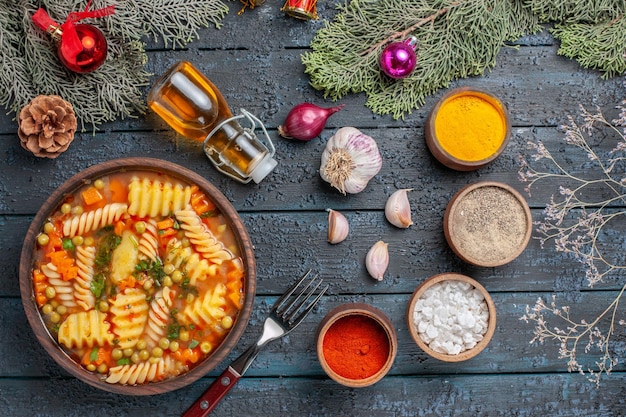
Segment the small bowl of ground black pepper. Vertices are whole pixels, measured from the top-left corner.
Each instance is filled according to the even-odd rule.
[[[461,87],[450,91],[437,102],[429,114],[425,128],[425,136],[427,145],[434,157],[447,167],[460,171],[470,171],[484,167],[496,159],[505,149],[511,135],[511,125],[506,107],[497,97],[487,91],[465,87]]]
[[[444,216],[444,234],[449,245],[456,255],[466,262],[476,266],[493,267],[504,265],[514,260],[524,251],[530,239],[532,231],[532,219],[529,207],[523,196],[511,187],[499,182],[484,181],[465,186],[454,195],[448,204]]]
[[[353,388],[359,388],[373,385],[384,377],[392,367],[397,351],[397,337],[391,322],[383,312],[372,306],[362,303],[347,303],[339,306],[330,311],[321,322],[317,331],[317,353],[319,361],[323,369],[330,378],[342,385]]]
[[[435,359],[450,362],[460,362],[474,357],[485,349],[495,332],[496,322],[496,311],[494,303],[490,295],[482,285],[470,277],[455,273],[442,273],[429,278],[417,288],[411,297],[407,311],[407,324],[412,338],[421,349]]]

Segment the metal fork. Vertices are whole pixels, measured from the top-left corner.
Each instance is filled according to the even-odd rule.
[[[206,417],[244,374],[261,349],[268,343],[286,335],[298,326],[315,306],[329,287],[323,287],[315,297],[315,293],[322,283],[322,278],[318,279],[317,275],[307,282],[305,282],[312,271],[310,269],[304,276],[284,293],[273,305],[268,316],[265,320],[262,334],[256,343],[251,346],[235,360],[231,364],[192,405],[181,417]],[[300,286],[299,292],[295,294]]]

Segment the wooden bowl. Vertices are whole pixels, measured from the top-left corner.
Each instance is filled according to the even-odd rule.
[[[319,361],[323,369],[330,378],[342,385],[353,388],[362,388],[374,384],[383,378],[391,368],[397,352],[397,339],[395,331],[391,322],[383,312],[372,306],[362,303],[347,303],[334,308],[324,317],[317,330],[317,353]],[[343,368],[342,365],[366,356],[371,363],[367,366],[363,365],[359,372],[349,367]],[[361,334],[356,334],[344,326],[355,325],[361,330],[369,330],[377,336],[370,338]],[[337,344],[331,344],[333,335],[342,337]],[[328,352],[334,352],[333,356]]]
[[[500,266],[510,262],[519,256],[525,249],[530,239],[532,231],[532,219],[529,207],[524,198],[514,189],[506,184],[489,181],[484,181],[465,186],[454,195],[448,204],[444,216],[444,234],[449,245],[456,255],[466,262],[477,266],[488,267]]]
[[[36,215],[27,232],[21,254],[19,276],[22,301],[29,322],[38,340],[54,360],[65,370],[77,378],[93,386],[106,391],[129,395],[148,395],[164,393],[184,387],[200,378],[213,369],[226,357],[236,344],[248,323],[253,305],[256,286],[256,269],[252,243],[236,210],[218,189],[202,177],[181,166],[167,161],[148,158],[129,158],[113,160],[88,168],[71,178],[58,188],[44,203]],[[215,205],[217,210],[222,214],[227,225],[231,228],[234,239],[233,248],[237,246],[243,265],[243,298],[241,307],[224,339],[203,361],[194,365],[190,370],[175,377],[158,382],[148,382],[136,385],[126,385],[105,382],[102,375],[88,370],[82,366],[64,350],[48,330],[41,312],[36,302],[33,281],[34,254],[37,246],[37,239],[49,217],[57,210],[63,200],[83,186],[107,175],[135,171],[148,173],[145,175],[162,175],[188,185],[196,185]]]
[[[487,91],[466,87],[461,87],[446,93],[435,105],[427,118],[425,129],[425,135],[427,146],[435,158],[447,167],[460,171],[472,171],[486,166],[498,157],[505,150],[511,135],[511,125],[506,107],[497,97]],[[471,100],[479,105],[467,108],[457,114],[452,114],[449,110],[454,102],[462,99]],[[437,135],[438,127],[459,130],[449,135]],[[479,120],[485,112],[497,120]],[[477,144],[476,140],[482,140],[485,136],[492,140]]]
[[[489,343],[495,331],[496,323],[496,308],[490,295],[483,286],[473,279],[464,275],[453,273],[442,273],[429,278],[420,285],[415,291],[411,297],[406,316],[408,328],[413,339],[422,350],[432,357],[439,360],[449,362],[458,362],[467,360],[479,354]],[[418,300],[425,296],[425,293],[435,285],[439,285],[438,288],[447,283],[456,281],[470,285],[469,291],[475,288],[483,297],[487,307],[488,316],[487,321],[487,326],[481,340],[477,342],[475,346],[461,351],[455,354],[450,354],[442,351],[443,349],[434,350],[430,345],[434,345],[433,339],[428,344],[420,334],[414,315]],[[450,320],[459,320],[456,317]],[[424,317],[427,315],[423,315],[419,317]]]

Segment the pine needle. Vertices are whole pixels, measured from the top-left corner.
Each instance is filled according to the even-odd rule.
[[[539,30],[536,17],[530,13],[514,0],[457,1],[397,0],[353,0],[343,6],[339,6],[339,12],[334,21],[318,31],[311,44],[312,51],[303,55],[302,60],[313,87],[324,91],[324,95],[336,100],[349,93],[365,93],[367,97],[366,105],[379,114],[391,114],[396,120],[424,104],[425,97],[446,86],[454,79],[482,74],[495,65],[496,56],[506,41],[514,40],[526,33]],[[417,55],[418,59],[417,67],[409,77],[399,81],[388,78],[379,70],[378,57],[390,39],[400,40],[411,35],[418,39]]]
[[[2,51],[0,63],[0,104],[13,112],[17,112],[36,96],[42,94],[55,94],[72,103],[82,130],[90,127],[94,130],[104,122],[136,116],[146,110],[143,88],[147,86],[150,75],[145,69],[147,58],[143,39],[161,40],[166,47],[183,47],[198,36],[197,28],[213,25],[218,28],[229,8],[220,0],[93,0],[91,6],[91,11],[115,4],[115,14],[101,19],[89,19],[85,21],[96,26],[102,30],[107,40],[108,52],[107,60],[98,70],[88,74],[76,74],[64,68],[58,59],[54,40],[31,22],[31,17],[41,5],[56,22],[63,23],[70,12],[84,10],[87,0],[45,0],[41,1],[11,0],[0,0],[0,47]]]

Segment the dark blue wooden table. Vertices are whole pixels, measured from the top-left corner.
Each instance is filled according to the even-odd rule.
[[[300,58],[322,21],[301,22],[283,14],[274,3],[237,15],[233,4],[221,30],[206,29],[185,49],[173,51],[150,44],[148,70],[157,75],[179,60],[190,60],[218,86],[234,110],[243,107],[264,120],[277,147],[278,168],[260,184],[241,185],[215,171],[197,146],[176,135],[153,113],[104,125],[96,132],[79,133],[67,152],[54,160],[37,159],[20,147],[12,114],[0,118],[0,228],[0,416],[173,416],[187,408],[211,383],[218,374],[259,335],[264,314],[277,295],[308,268],[317,271],[331,286],[319,307],[294,333],[263,351],[240,382],[214,411],[215,416],[558,416],[621,416],[626,414],[626,368],[620,361],[598,389],[577,373],[569,373],[556,344],[530,345],[534,327],[519,320],[528,305],[533,305],[538,297],[550,298],[553,293],[583,314],[596,314],[618,294],[620,282],[588,290],[582,265],[533,239],[522,256],[502,268],[475,268],[459,260],[447,246],[442,229],[443,212],[451,196],[464,185],[481,179],[505,182],[526,195],[535,221],[540,219],[554,187],[539,187],[528,197],[518,179],[518,155],[526,153],[526,141],[538,139],[563,151],[571,163],[580,164],[583,157],[563,147],[558,125],[566,122],[567,115],[577,113],[579,104],[600,108],[615,116],[614,106],[626,97],[624,77],[603,81],[597,72],[583,70],[574,62],[558,56],[555,40],[546,32],[520,40],[518,49],[504,48],[499,55],[495,69],[483,77],[460,80],[453,85],[484,88],[499,96],[509,109],[513,128],[512,140],[503,155],[490,166],[475,172],[461,173],[446,168],[433,159],[425,145],[423,127],[427,114],[444,90],[427,99],[425,106],[400,120],[377,116],[364,106],[365,96],[350,96],[340,101],[347,106],[331,118],[321,137],[304,144],[279,138],[276,130],[294,105],[304,101],[330,106],[309,84]],[[127,156],[162,158],[189,167],[215,184],[237,208],[255,246],[258,276],[254,313],[246,331],[229,358],[206,377],[179,391],[148,397],[128,397],[100,391],[68,375],[39,347],[27,322],[19,294],[18,267],[22,241],[33,216],[50,193],[72,175],[96,163]],[[404,317],[410,295],[428,276],[447,271],[459,272],[479,280],[491,294],[497,307],[497,330],[486,351],[462,363],[444,363],[429,357],[411,340]],[[388,377],[365,389],[347,389],[328,379],[317,362],[314,341],[316,327],[327,311],[344,302],[366,302],[386,312],[398,333],[398,355]],[[363,193],[343,197],[319,178],[320,155],[327,139],[341,126],[354,126],[376,139],[383,156],[383,168]],[[409,230],[398,230],[385,221],[383,211],[386,198],[399,187],[415,189],[409,195],[415,223]],[[365,253],[379,238],[388,242],[392,262],[382,283],[371,279],[364,268]],[[350,238],[336,247],[326,243],[327,207],[342,211],[351,223]],[[617,351],[625,355],[623,327],[618,328]],[[323,19],[332,16],[330,6],[320,5]]]

